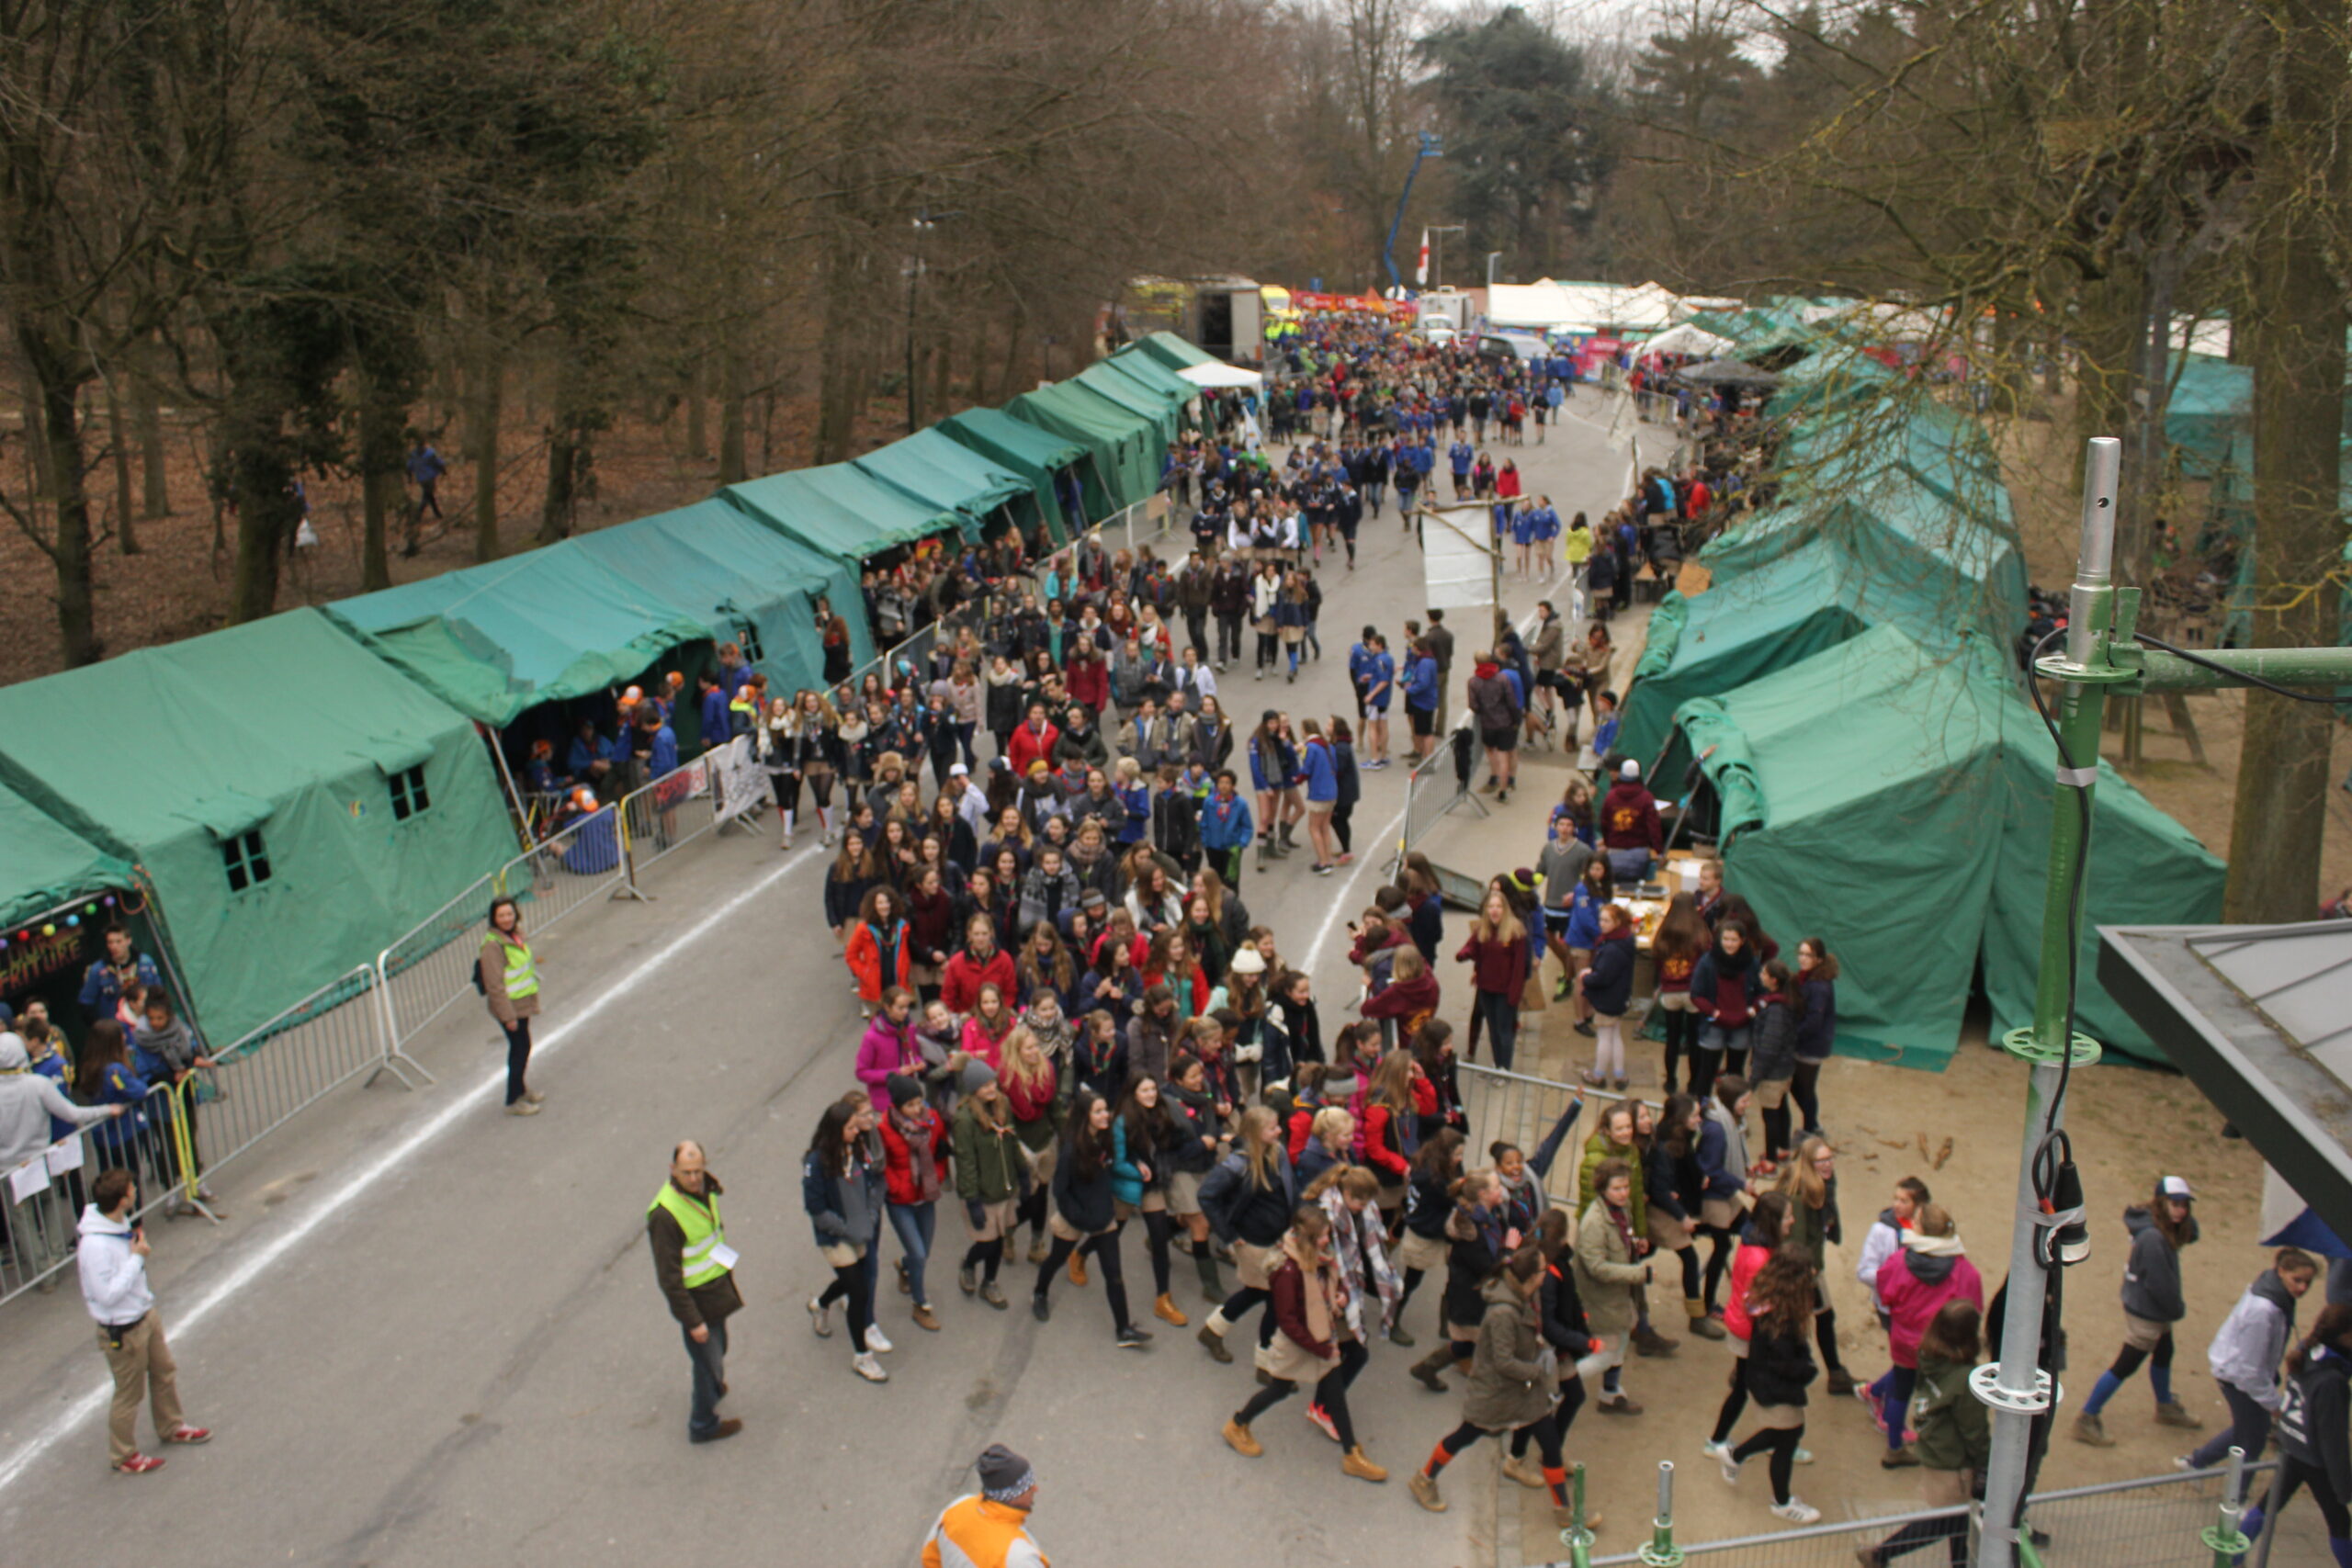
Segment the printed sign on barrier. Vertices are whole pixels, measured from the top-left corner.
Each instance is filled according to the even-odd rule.
[[[768,797],[767,773],[752,756],[751,738],[740,735],[708,758],[718,790],[717,820],[722,822],[744,815]]]

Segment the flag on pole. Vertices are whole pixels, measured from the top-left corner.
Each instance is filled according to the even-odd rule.
[[[1421,237],[1416,276],[1417,285],[1427,286],[1430,280],[1430,231],[1426,227]]]

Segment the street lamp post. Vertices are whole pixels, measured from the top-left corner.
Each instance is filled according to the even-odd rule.
[[[911,221],[914,233],[914,251],[905,268],[908,280],[906,313],[905,372],[906,427],[910,435],[919,430],[919,401],[915,339],[918,285],[927,267],[923,254],[923,241],[939,221],[961,215],[956,212],[933,213],[920,209]]]
[[[1432,290],[1442,287],[1442,236],[1448,232],[1466,232],[1466,226],[1463,224],[1432,226],[1430,231],[1431,236],[1431,259],[1430,287]]]
[[[2042,1363],[2049,1272],[2086,1258],[2080,1189],[2063,1126],[2064,1093],[2071,1068],[2098,1061],[2098,1044],[2074,1029],[2075,987],[2105,698],[2256,682],[2331,689],[2352,681],[2352,648],[2190,652],[2156,644],[2136,631],[2141,590],[2115,585],[2112,572],[2120,443],[2100,436],[2088,443],[2079,554],[2062,652],[2034,659],[2034,671],[2061,683],[2057,712],[2049,717],[2058,751],[2034,1021],[2002,1037],[2002,1046],[2030,1067],[2006,1314],[1999,1326],[1998,1359],[1972,1376],[1973,1394],[1993,1411],[1978,1568],[2039,1564],[2022,1518],[2035,1422],[2052,1422],[2064,1393]]]

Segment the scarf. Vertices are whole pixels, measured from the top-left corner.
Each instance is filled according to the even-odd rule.
[[[912,1118],[907,1117],[893,1106],[890,1116],[908,1149],[910,1176],[918,1193],[918,1201],[928,1202],[937,1200],[941,1187],[932,1117],[928,1110]]]
[[[1285,1233],[1282,1244],[1283,1251],[1299,1269],[1304,1285],[1304,1309],[1309,1335],[1317,1344],[1334,1344],[1333,1326],[1340,1318],[1345,1286],[1335,1275],[1330,1254],[1307,1246],[1295,1230]]]
[[[1351,1211],[1337,1186],[1327,1188],[1318,1200],[1331,1222],[1334,1251],[1338,1259],[1341,1306],[1348,1327],[1360,1340],[1370,1341],[1363,1316],[1367,1284],[1374,1295],[1379,1313],[1378,1328],[1384,1337],[1396,1321],[1403,1292],[1402,1280],[1388,1258],[1386,1233],[1377,1209],[1369,1204],[1360,1214]]]
[[[1632,1261],[1638,1256],[1630,1222],[1629,1210],[1614,1206],[1602,1200],[1602,1206],[1611,1223],[1625,1246],[1627,1260]]]

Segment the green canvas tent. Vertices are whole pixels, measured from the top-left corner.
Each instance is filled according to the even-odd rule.
[[[1702,764],[1719,798],[1727,883],[1751,900],[1764,927],[1788,950],[1802,937],[1821,936],[1838,959],[1839,1047],[1939,1068],[1953,1050],[1980,966],[1997,1032],[2030,1021],[2054,758],[2047,731],[1988,647],[1939,652],[1883,625],[1728,694],[1687,701],[1674,717],[1693,754],[1715,748]],[[2116,921],[2195,922],[2219,896],[2220,864],[2102,763],[2095,822],[2087,931]],[[2148,1057],[2153,1047],[2098,988],[2086,968],[2078,995],[2083,1027],[2122,1053]]]
[[[1706,545],[1698,556],[1721,582],[1776,561],[1818,538],[1830,540],[1883,581],[1911,582],[1960,615],[2007,628],[2022,625],[2025,610],[2025,568],[2013,530],[1959,507],[1898,462],[1871,465],[1858,454],[1825,463],[1789,486],[1779,506],[1753,514]]]
[[[711,640],[741,643],[752,668],[768,676],[772,692],[786,695],[802,687],[823,688],[823,655],[817,621],[818,601],[827,600],[849,626],[854,666],[873,656],[857,572],[848,562],[820,554],[757,522],[724,501],[714,499],[578,536],[559,548],[573,548],[628,580],[659,591],[665,600],[707,625]]]
[[[1140,416],[1149,426],[1154,482],[1158,475],[1158,458],[1167,443],[1174,439],[1181,400],[1157,388],[1148,386],[1113,362],[1101,360],[1083,368],[1067,385],[1080,389]]]
[[[1201,389],[1176,373],[1176,369],[1165,364],[1139,345],[1132,344],[1123,348],[1102,363],[1136,380],[1148,390],[1170,400],[1179,409],[1200,396]]]
[[[1153,492],[1157,486],[1160,448],[1155,423],[1144,415],[1069,382],[1052,384],[1015,398],[1005,410],[1012,417],[1085,446],[1091,459],[1084,479],[1084,502],[1089,519],[1097,521]]]
[[[326,612],[356,634],[369,649],[468,716],[503,729],[527,707],[610,690],[636,678],[673,648],[711,638],[715,632],[705,612],[688,611],[631,575],[616,570],[571,541],[329,604]]]
[[[1174,333],[1161,330],[1150,333],[1129,346],[1133,351],[1148,354],[1168,369],[1180,371],[1192,367],[1224,363],[1212,355]]]
[[[2184,471],[2194,477],[2212,479],[2229,465],[2233,439],[2251,431],[2254,380],[2252,366],[2234,364],[2211,355],[2175,354],[2170,360],[2175,378],[2165,412],[2165,439],[2179,457]]]
[[[486,746],[466,716],[375,658],[317,610],[304,609],[0,690],[0,779],[90,844],[141,866],[152,882],[200,1025],[215,1044],[227,1045],[377,953],[514,852],[513,829]],[[93,739],[91,714],[134,714],[135,741],[115,746]]]
[[[130,885],[130,866],[126,861],[103,850],[54,819],[13,790],[0,784],[0,842],[7,846],[4,863],[0,863],[0,925],[13,925],[75,899]],[[0,988],[10,988],[6,963],[0,963]]]
[[[976,408],[949,417],[935,428],[958,444],[1024,477],[1030,483],[1034,504],[1056,543],[1067,543],[1070,534],[1055,487],[1055,474],[1074,465],[1082,465],[1089,455],[1085,445],[992,408]]]
[[[721,495],[762,523],[820,552],[856,566],[868,557],[953,529],[977,534],[977,526],[951,507],[921,500],[846,463],[781,472],[728,486]]]
[[[1851,638],[1873,625],[1893,624],[1930,648],[1953,648],[1973,635],[1999,646],[2010,630],[1995,620],[1985,595],[1973,592],[1955,604],[1939,598],[1932,579],[1873,570],[1829,537],[1815,537],[1779,558],[1718,582],[1693,597],[1670,592],[1651,616],[1645,649],[1623,708],[1618,748],[1669,784],[1681,777],[1688,755],[1674,740],[1673,714],[1686,700],[1726,693]]]
[[[1017,472],[967,447],[934,428],[899,440],[854,460],[852,467],[937,509],[954,511],[968,521],[965,532],[976,536],[987,517],[1001,506],[1018,502],[1025,503],[1032,493],[1028,481]]]

